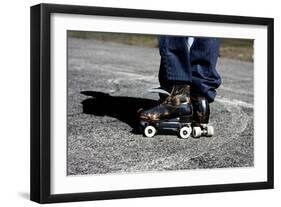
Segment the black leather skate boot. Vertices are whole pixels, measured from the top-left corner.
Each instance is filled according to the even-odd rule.
[[[209,137],[214,135],[214,128],[211,126],[209,126],[209,122],[210,110],[209,103],[207,99],[205,97],[198,94],[192,94],[191,96],[191,100],[193,108],[193,121],[192,126],[193,124],[193,129],[192,133],[193,137],[208,136],[210,136]]]
[[[159,104],[152,108],[147,110],[140,110],[139,115],[140,123],[144,130],[144,135],[148,137],[153,137],[158,129],[168,129],[180,132],[179,133],[180,137],[184,138],[188,138],[192,131],[191,125],[192,121],[193,113],[192,106],[190,98],[190,85],[173,85],[170,91],[166,91],[167,96],[164,96],[160,99]]]

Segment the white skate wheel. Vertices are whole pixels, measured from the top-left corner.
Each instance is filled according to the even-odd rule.
[[[151,138],[152,137],[156,134],[156,128],[150,125],[146,127],[145,127],[144,131],[144,135],[147,137]]]
[[[207,129],[207,135],[206,136],[210,137],[214,135],[214,128],[212,126],[208,126]]]
[[[180,129],[180,137],[184,139],[187,139],[190,135],[192,131],[191,127],[185,127],[187,126],[183,127]]]
[[[193,127],[193,129],[192,133],[193,137],[198,138],[196,137],[200,137],[202,132],[200,127]]]

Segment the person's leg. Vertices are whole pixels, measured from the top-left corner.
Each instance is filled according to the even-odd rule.
[[[193,135],[197,137],[202,135],[213,136],[213,128],[208,126],[209,116],[209,102],[213,101],[216,95],[216,88],[220,85],[221,81],[220,77],[215,68],[217,60],[219,47],[219,40],[214,38],[200,38],[191,39],[187,37],[169,36],[161,36],[159,39],[159,47],[161,59],[159,74],[159,80],[161,87],[170,93],[170,95],[161,98],[162,100],[159,105],[147,110],[140,110],[139,115],[144,127],[151,125],[158,126],[159,122],[170,119],[177,118],[188,128],[189,134],[191,131],[191,126],[192,118],[196,123]],[[183,137],[189,137],[188,133]],[[191,86],[191,96],[190,93],[190,84]],[[144,128],[148,130],[150,128]]]
[[[216,90],[221,83],[221,79],[216,69],[216,65],[219,53],[219,46],[220,44],[219,39],[213,38],[195,38],[195,41],[194,41],[190,51],[190,62],[192,70],[192,79],[191,98],[193,109],[193,130],[192,132],[194,137],[206,136],[210,136],[214,135],[214,128],[208,124],[209,122],[210,110],[209,103],[214,101],[216,94]]]
[[[220,86],[221,82],[221,78],[216,69],[217,60],[219,55],[220,40],[217,38],[195,38],[192,46],[190,52],[190,62],[192,73],[192,83],[191,87],[192,93],[197,93],[206,98],[209,102],[213,102],[215,98],[216,94],[216,89]]]
[[[144,129],[145,136],[152,137],[155,133],[157,128],[165,127],[179,129],[180,127],[180,133],[182,138],[186,138],[190,136],[192,130],[191,126],[193,114],[190,96],[191,72],[188,49],[186,39],[186,37],[164,36],[159,37],[159,47],[161,59],[159,74],[159,81],[162,88],[167,92],[165,96],[160,96],[159,104],[149,109],[143,110],[144,109],[139,110],[139,116],[141,125]],[[166,124],[170,122],[175,124],[173,125]]]
[[[188,48],[187,41],[187,37],[175,36],[159,36],[159,50],[161,58],[159,73],[159,81],[161,86],[165,88],[166,87],[174,85],[191,84],[192,78],[191,66],[190,65]]]

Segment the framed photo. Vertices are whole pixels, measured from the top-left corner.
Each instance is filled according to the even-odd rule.
[[[273,188],[273,34],[273,19],[266,18],[218,15],[110,8],[45,4],[31,6],[31,200],[42,203],[94,200],[203,193]]]

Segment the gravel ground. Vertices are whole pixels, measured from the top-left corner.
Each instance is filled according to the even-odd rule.
[[[183,140],[172,134],[168,135],[161,134],[151,138],[144,137],[135,131],[136,124],[135,115],[138,108],[147,107],[154,103],[159,97],[146,91],[151,88],[159,86],[157,76],[160,58],[156,48],[144,48],[113,43],[103,42],[87,39],[68,38],[68,104],[67,171],[68,175],[97,174],[131,172],[175,170],[214,168],[249,167],[254,165],[253,113],[253,63],[227,59],[220,59],[217,67],[224,81],[218,91],[218,95],[215,102],[211,104],[211,116],[210,121],[215,129],[215,136],[211,138],[203,137],[198,139],[192,138]]]

